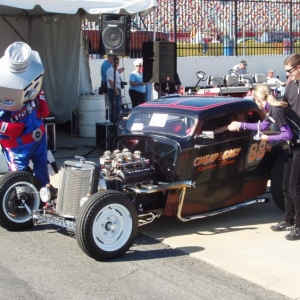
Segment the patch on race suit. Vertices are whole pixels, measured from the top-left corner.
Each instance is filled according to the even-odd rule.
[[[3,133],[5,133],[8,126],[8,123],[4,122],[3,121],[0,128],[0,132]]]
[[[42,130],[39,128],[35,129],[32,133],[32,136],[33,140],[37,142],[38,141],[42,138],[43,134]]]
[[[21,119],[25,117],[31,113],[33,108],[35,105],[34,106],[34,101],[29,101],[31,102],[29,103],[19,111],[15,113],[15,114],[11,116],[11,122],[17,122]],[[33,102],[33,106],[30,104]]]

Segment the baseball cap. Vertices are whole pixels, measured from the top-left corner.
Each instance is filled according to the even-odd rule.
[[[270,70],[269,68],[268,73],[271,72],[273,72],[274,74],[275,70],[271,69]]]
[[[245,64],[243,65],[248,66],[246,61],[244,60],[243,60],[239,63]]]

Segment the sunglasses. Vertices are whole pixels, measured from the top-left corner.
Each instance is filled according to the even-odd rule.
[[[285,72],[291,74],[289,73],[295,72],[293,71],[297,68],[295,67],[292,68],[288,70],[285,70]]]
[[[142,67],[142,65],[136,65],[136,67]]]

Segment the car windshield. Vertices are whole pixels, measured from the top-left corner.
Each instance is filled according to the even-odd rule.
[[[192,134],[194,130],[195,126],[195,121],[193,118],[184,116],[165,113],[147,113],[143,114],[137,113],[130,116],[126,125],[126,130],[133,132],[157,132],[165,134],[178,136],[180,137],[184,137]]]

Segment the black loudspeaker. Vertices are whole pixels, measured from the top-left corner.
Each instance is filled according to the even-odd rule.
[[[177,66],[177,52],[176,43],[172,42],[163,42],[158,41],[154,42],[144,42],[143,45],[142,55],[143,57],[143,82],[157,82],[161,83],[174,82],[176,78]]]
[[[116,134],[116,125],[111,124],[113,123],[96,123],[96,145],[98,148],[105,149],[109,149],[112,147],[113,137],[114,139],[113,133],[115,132]],[[115,131],[114,129],[113,125],[114,126],[115,126]]]
[[[107,14],[101,14],[101,26],[100,30],[101,34],[100,39],[100,53],[103,54],[112,55],[129,56],[130,33],[131,21],[131,15]]]
[[[152,78],[153,65],[154,59],[154,55],[153,42],[143,42],[142,52],[143,62],[143,82],[151,82]]]

